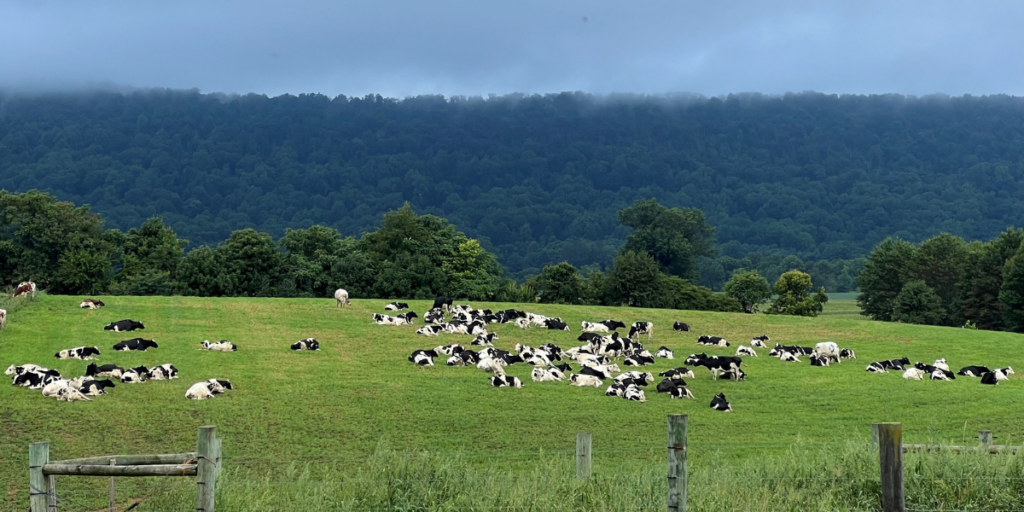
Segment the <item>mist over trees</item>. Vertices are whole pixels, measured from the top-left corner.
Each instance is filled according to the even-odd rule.
[[[360,98],[307,95],[282,97],[205,95],[191,90],[122,94],[105,93],[21,96],[0,95],[0,188],[18,192],[37,188],[105,215],[109,226],[125,231],[158,216],[193,247],[221,244],[234,231],[250,227],[279,239],[287,230],[322,225],[349,237],[375,230],[382,215],[409,202],[418,213],[449,219],[518,278],[539,274],[542,267],[566,261],[581,269],[594,263],[610,268],[631,231],[618,222],[617,213],[639,199],[657,198],[664,207],[698,208],[715,229],[718,252],[712,257],[695,252],[702,284],[719,290],[737,269],[756,270],[772,283],[787,270],[800,269],[831,291],[853,290],[863,257],[889,235],[918,243],[942,231],[968,239],[993,239],[1008,225],[1024,225],[1024,164],[1019,156],[1024,143],[1024,99],[1000,96],[976,97],[833,96],[810,93],[772,97],[750,94],[719,98],[627,96],[600,97],[577,93],[479,98],[426,96],[397,100],[372,95]],[[79,247],[76,252],[46,258],[47,265],[63,265],[69,279],[105,272],[100,260],[82,259],[90,251]],[[655,251],[655,259],[673,275],[693,278],[693,257],[670,261]],[[165,287],[158,272],[127,279],[121,286]],[[946,301],[949,290],[935,290]]]

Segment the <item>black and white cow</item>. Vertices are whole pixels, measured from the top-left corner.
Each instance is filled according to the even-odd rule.
[[[942,381],[951,380],[955,380],[955,375],[953,372],[939,368],[935,368],[930,375],[931,380],[944,380]]]
[[[601,365],[596,366],[581,366],[579,373],[581,375],[589,375],[594,376],[601,379],[612,379],[612,372],[607,368]]]
[[[569,331],[570,329],[568,325],[564,322],[560,320],[556,319],[547,319],[545,322],[545,326],[550,330],[558,330]]]
[[[911,367],[905,370],[902,376],[905,380],[915,380],[919,381],[924,379],[925,372],[919,369]]]
[[[438,296],[435,300],[431,309],[439,309],[450,312],[452,309],[453,300],[442,296]]]
[[[110,377],[119,379],[125,370],[125,369],[114,364],[108,364],[97,366],[94,362],[88,365],[86,372],[86,376],[91,377]]]
[[[427,325],[420,328],[415,331],[416,334],[428,336],[438,336],[444,331],[444,327],[440,325]]]
[[[593,375],[579,374],[571,374],[569,377],[570,384],[581,387],[585,387],[590,386],[595,387],[599,387],[603,385],[603,381],[598,377]]]
[[[84,299],[80,304],[79,308],[86,309],[92,309],[94,310],[105,306],[104,302],[100,300],[94,299]]]
[[[424,316],[424,322],[432,324],[441,324],[444,320],[444,311],[440,309],[430,309]]]
[[[658,383],[655,390],[659,393],[667,393],[671,391],[676,387],[685,386],[685,381],[667,378]]]
[[[488,379],[492,387],[508,387],[523,388],[523,383],[518,377],[503,375],[497,375]]]
[[[756,351],[751,347],[741,345],[737,347],[736,356],[748,356],[757,357]]]
[[[771,339],[766,334],[761,336],[754,337],[751,339],[750,346],[755,347],[767,348],[767,342]]]
[[[695,378],[693,371],[685,367],[680,367],[672,369],[659,373],[659,376],[666,377],[671,379],[680,380],[684,377]]]
[[[635,337],[644,334],[648,335],[649,340],[651,340],[653,336],[653,322],[634,322],[631,326],[629,331],[628,338],[635,340]]]
[[[104,327],[104,330],[108,330],[116,332],[128,332],[138,330],[144,330],[145,326],[140,322],[138,322],[128,319],[110,323]]]
[[[692,399],[695,397],[688,388],[684,386],[677,386],[677,387],[669,391],[669,397],[673,399]]]
[[[47,385],[53,382],[61,379],[59,373],[54,370],[50,370],[45,372],[28,371],[15,376],[12,382],[14,386],[26,387],[30,389],[39,390],[43,388]]]
[[[562,372],[572,372],[573,368],[569,364],[565,363],[557,365],[552,365],[553,368],[556,368]]]
[[[728,370],[720,371],[716,369],[712,371],[713,376],[715,380],[721,379],[728,380],[744,381],[747,374],[744,371],[734,364],[732,364]]]
[[[117,351],[145,351],[150,348],[158,348],[158,345],[152,340],[146,340],[142,338],[133,338],[135,339],[124,340],[114,345],[113,349]]]
[[[27,372],[43,372],[47,371],[47,368],[38,365],[30,364],[24,364],[20,366],[15,365],[11,365],[5,370],[4,374],[10,376],[15,376],[20,375]]]
[[[422,366],[433,366],[433,359],[439,356],[436,350],[415,350],[408,358],[409,361]]]
[[[94,380],[90,379],[85,381],[79,386],[79,390],[84,394],[90,396],[96,396],[106,394],[105,388],[112,388],[116,387],[115,383],[111,380],[108,379],[104,380]]]
[[[686,332],[690,332],[690,327],[688,324],[681,322],[676,321],[673,325],[673,330],[675,331]]]
[[[582,330],[585,332],[600,333],[607,333],[611,331],[608,326],[602,323],[598,323],[583,321],[581,323]]]
[[[669,359],[674,359],[674,352],[666,347],[664,346],[660,346],[653,356]]]
[[[888,373],[888,369],[892,368],[891,364],[887,366],[885,363],[889,363],[889,361],[882,361],[878,362],[873,362],[866,366],[866,372],[877,373]]]
[[[493,333],[487,334],[481,334],[476,337],[471,343],[471,345],[484,346],[493,346],[493,341],[498,339],[497,334]]]
[[[645,402],[646,400],[645,394],[643,390],[634,385],[628,385],[623,392],[622,398],[629,401],[634,401]]]
[[[531,379],[536,382],[562,381],[565,377],[563,373],[556,368],[538,368],[533,369],[531,373]]]
[[[991,372],[989,368],[985,366],[965,366],[958,371],[956,375],[971,377],[980,377],[985,374]]]
[[[227,390],[231,390],[234,388],[228,380],[209,379],[208,381],[199,382],[191,386],[186,392],[186,399],[201,400],[212,398],[218,394],[222,394]]]
[[[600,322],[600,323],[606,326],[609,330],[624,329],[627,327],[622,321],[610,319],[605,320]]]
[[[987,385],[998,385],[1000,379],[998,377],[996,372],[988,372],[983,374],[981,379],[981,383]]]
[[[304,350],[315,351],[319,350],[319,344],[317,340],[313,338],[307,338],[307,339],[299,341],[291,345],[290,349],[294,351],[300,350]]]
[[[402,302],[393,302],[385,305],[384,309],[387,311],[397,311],[409,308],[409,304]]]
[[[819,359],[825,358],[836,361],[837,363],[841,363],[840,352],[841,352],[838,344],[833,341],[827,341],[823,342],[820,342],[815,345],[814,349],[810,355]]]
[[[783,351],[777,356],[781,361],[788,362],[802,362],[797,355],[791,352],[787,351]]]
[[[729,347],[730,345],[726,339],[716,336],[703,335],[698,337],[697,344],[702,345],[716,346],[723,347]]]
[[[95,356],[101,355],[97,347],[77,347],[75,348],[62,350],[54,355],[55,359],[68,360],[91,360]]]
[[[811,367],[812,366],[825,367],[830,366],[830,357],[819,357],[812,355],[809,359]]]
[[[217,342],[210,342],[209,340],[205,340],[199,344],[206,350],[227,352],[232,351],[237,351],[237,346],[227,340],[221,340]]]
[[[846,348],[840,350],[840,356],[841,358],[850,359],[856,359],[856,356],[854,350],[850,349],[844,349]]]
[[[727,412],[732,412],[731,404],[727,400],[724,393],[720,393],[715,396],[711,402],[710,407],[715,410]]]
[[[409,311],[409,312],[397,315],[395,318],[395,325],[411,325],[414,323],[414,319],[419,317],[414,311]]]
[[[140,367],[130,368],[123,372],[120,379],[122,383],[142,383],[149,379],[150,376],[148,368],[144,366],[138,366]]]
[[[148,373],[151,380],[169,380],[178,378],[178,369],[169,363],[167,363],[151,368]]]
[[[626,366],[645,366],[655,364],[654,358],[637,354],[632,356],[626,357],[622,363]]]

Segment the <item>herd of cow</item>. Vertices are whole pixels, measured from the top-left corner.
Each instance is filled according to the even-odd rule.
[[[12,385],[42,391],[43,396],[56,398],[61,401],[91,400],[91,396],[106,395],[108,390],[116,387],[115,381],[128,384],[151,381],[178,379],[178,370],[173,364],[167,363],[150,368],[143,366],[124,368],[114,364],[102,364],[90,363],[81,377],[65,378],[56,370],[34,364],[10,365],[4,375],[12,376]],[[214,378],[192,384],[185,393],[186,399],[203,400],[233,389],[231,381]],[[92,360],[101,354],[99,348],[82,346],[59,351],[53,356],[59,360]],[[145,351],[159,348],[155,341],[141,338],[134,338],[120,341],[112,346],[114,351]],[[143,323],[128,319],[110,323],[104,327],[104,331],[129,332],[146,329]],[[226,340],[215,342],[205,340],[200,345],[204,350],[225,352],[237,350],[238,346]],[[291,345],[291,350],[319,350],[319,342],[311,337]],[[34,296],[36,288],[34,283],[22,283],[16,290],[16,296],[27,294]],[[97,309],[106,306],[101,300],[85,299],[78,305],[83,309]],[[0,309],[0,320],[6,321],[6,311]]]
[[[872,373],[889,373],[889,370],[903,371],[903,378],[909,380],[922,380],[927,376],[932,380],[946,381],[955,379],[957,375],[969,377],[981,377],[980,383],[987,385],[997,385],[1000,381],[1009,380],[1009,375],[1016,374],[1011,367],[989,369],[986,365],[972,365],[963,367],[955,374],[951,371],[945,358],[938,359],[931,365],[916,361],[912,367],[908,358],[904,358],[871,362],[865,370]]]

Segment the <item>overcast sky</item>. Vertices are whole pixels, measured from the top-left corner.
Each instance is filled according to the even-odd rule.
[[[267,1],[105,1],[1,0],[0,5],[0,88],[46,90],[107,85],[142,87],[197,88],[205,92],[284,94],[310,92],[353,95],[473,94],[564,91],[658,93],[687,92],[715,95],[733,92],[785,93],[812,90],[831,93],[982,94],[997,93],[1024,94],[1024,2],[1018,0],[961,2],[905,0],[829,2],[789,0],[668,0],[527,0],[514,2],[481,0]]]

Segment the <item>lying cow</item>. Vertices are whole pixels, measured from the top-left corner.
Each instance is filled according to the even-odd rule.
[[[385,305],[384,309],[387,311],[397,311],[409,308],[409,304],[402,302],[393,302]]]
[[[95,299],[84,299],[80,304],[79,308],[85,309],[89,309],[93,310],[98,309],[105,306],[105,303],[103,301]]]
[[[585,321],[581,322],[582,330],[586,332],[605,333],[611,332],[608,326],[602,323],[596,323]]]
[[[685,332],[690,332],[690,327],[688,324],[681,322],[676,321],[673,325],[673,329],[674,331]]]
[[[684,386],[678,386],[668,392],[670,398],[675,399],[687,399],[685,398],[693,399],[694,396],[689,389]]]
[[[129,332],[137,330],[144,330],[145,326],[140,322],[138,322],[128,319],[110,323],[103,329],[116,332]]]
[[[920,381],[924,379],[925,372],[919,369],[915,368],[908,368],[902,375],[904,379],[909,380],[915,380]]]
[[[299,341],[291,345],[290,349],[294,351],[300,350],[319,351],[319,344],[317,340],[313,338],[307,338],[307,339]]]
[[[205,340],[200,344],[205,350],[226,352],[231,351],[237,351],[237,346],[234,344],[226,340],[221,340],[217,342],[210,342],[209,340]]]
[[[145,366],[138,366],[140,367],[131,368],[123,372],[120,381],[123,383],[142,383],[149,379],[150,376],[149,371]]]
[[[54,355],[55,359],[68,360],[91,360],[95,356],[101,355],[97,347],[77,347],[75,348],[62,350]]]
[[[408,358],[409,361],[421,366],[434,366],[433,359],[434,358],[438,357],[438,353],[433,350],[416,350]]]
[[[565,378],[563,373],[556,368],[535,368],[531,373],[531,379],[536,382],[561,381]]]
[[[736,356],[750,356],[757,357],[756,353],[752,347],[742,345],[737,347]]]
[[[157,343],[153,340],[146,340],[142,338],[133,338],[135,339],[124,340],[114,345],[113,349],[117,351],[145,351],[150,348],[158,348]]]
[[[86,376],[91,377],[110,377],[120,379],[125,369],[114,364],[107,364],[98,366],[94,363],[91,363],[86,370]]]
[[[669,359],[674,359],[674,352],[666,347],[661,345],[654,355],[654,356]]]
[[[840,354],[840,349],[837,343],[830,341],[820,342],[816,344],[810,357],[819,359],[826,358],[834,360],[839,363],[841,363]]]
[[[79,386],[79,390],[84,394],[90,396],[97,396],[108,393],[104,390],[107,388],[114,388],[115,384],[112,380],[106,379],[108,380],[86,380]]]
[[[846,348],[840,350],[840,356],[841,358],[850,359],[856,359],[856,357],[855,352],[851,349],[844,349]]]
[[[659,373],[659,376],[680,380],[684,377],[695,378],[693,371],[685,367],[680,367]]]
[[[517,377],[504,375],[498,375],[489,378],[490,384],[495,387],[509,387],[522,388],[524,383]]]
[[[583,374],[571,374],[569,377],[570,384],[581,387],[591,386],[594,387],[601,387],[603,384],[602,380],[596,376]]]
[[[416,334],[427,336],[438,336],[444,331],[444,327],[440,325],[427,325],[420,328],[415,331]]]
[[[564,322],[556,319],[549,319],[545,321],[545,326],[550,330],[558,330],[569,331],[570,329],[568,325]]]
[[[716,336],[703,335],[698,337],[697,344],[702,345],[706,345],[724,347],[729,347],[730,345],[726,339]]]
[[[149,370],[149,378],[153,380],[169,380],[178,378],[178,369],[171,364],[167,363],[155,367]]]
[[[185,397],[192,400],[203,400],[211,398],[215,395],[222,394],[227,390],[232,390],[233,388],[229,380],[210,379],[207,381],[199,382],[191,386],[186,392]]]
[[[710,407],[711,408],[718,411],[732,412],[731,405],[727,400],[724,393],[720,393],[715,396],[711,402]]]
[[[634,401],[645,402],[646,400],[645,394],[643,390],[634,385],[630,385],[626,387],[623,393],[622,398],[629,401]]]
[[[956,375],[971,377],[980,377],[985,374],[991,372],[989,368],[985,366],[965,366],[958,371]]]

